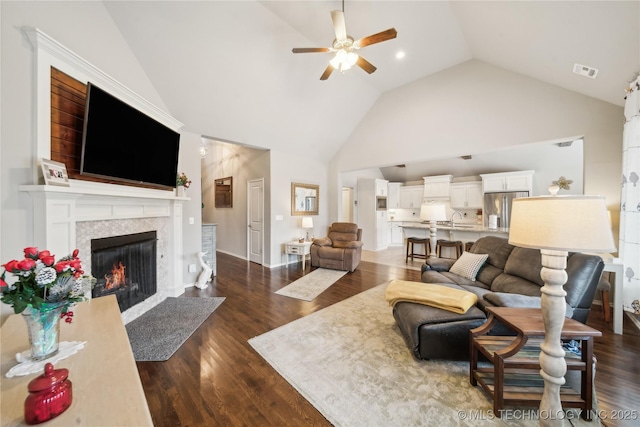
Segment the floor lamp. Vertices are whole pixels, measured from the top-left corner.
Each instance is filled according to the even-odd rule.
[[[560,388],[565,382],[566,365],[565,354],[561,344],[561,333],[566,311],[564,285],[567,279],[566,268],[568,252],[611,252],[616,250],[611,231],[604,196],[543,196],[537,197],[515,199],[512,204],[511,223],[509,234],[509,243],[520,247],[540,249],[542,265],[541,276],[545,284],[542,288],[541,307],[545,333],[539,358],[541,369],[540,373],[544,381],[544,388],[540,406],[540,426],[563,426],[563,418],[560,396]]]
[[[426,203],[421,205],[420,215],[420,219],[424,221],[429,221],[430,239],[430,244],[431,252],[429,255],[430,258],[436,258],[436,254],[437,236],[436,221],[443,221],[447,219],[445,206],[443,204],[433,203]]]

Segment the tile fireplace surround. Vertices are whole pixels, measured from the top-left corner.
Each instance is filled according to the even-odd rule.
[[[90,239],[136,233],[146,231],[157,231],[158,242],[157,249],[157,293],[140,303],[122,313],[123,322],[126,324],[159,303],[168,296],[178,296],[184,292],[182,276],[182,207],[183,199],[176,197],[172,191],[155,190],[108,184],[86,183],[82,181],[71,180],[71,187],[61,187],[41,185],[30,185],[20,186],[20,191],[28,193],[33,203],[34,237],[34,245],[49,250],[58,257],[71,253],[75,248],[79,249],[85,272],[91,272]]]

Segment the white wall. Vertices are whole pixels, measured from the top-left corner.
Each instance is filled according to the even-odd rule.
[[[515,145],[584,135],[584,190],[586,194],[606,195],[608,207],[614,211],[614,227],[617,226],[620,198],[622,130],[622,108],[477,61],[471,60],[389,92],[384,93],[331,162],[331,199],[330,218],[337,218],[341,185],[339,175],[342,171],[459,156],[481,151],[488,151]],[[621,81],[621,97],[626,84]]]
[[[272,149],[271,154],[271,240],[269,265],[273,267],[284,263],[283,248],[285,243],[305,234],[306,232],[301,226],[302,216],[291,216],[291,182],[319,185],[319,197],[318,201],[319,215],[312,216],[314,227],[309,233],[317,237],[326,236],[330,223],[328,219],[329,199],[329,190],[327,182],[327,175],[328,165],[321,161],[307,156],[301,156]],[[282,215],[283,221],[275,220],[277,215]]]
[[[183,204],[183,224],[182,228],[183,232],[183,246],[184,250],[183,267],[183,280],[185,285],[189,286],[195,283],[200,272],[199,262],[197,254],[201,249],[202,245],[201,230],[202,219],[201,198],[201,171],[199,147],[201,139],[199,135],[187,132],[182,132],[180,142],[180,155],[178,167],[178,173],[184,172],[192,182],[186,192],[186,196],[191,199]],[[196,273],[189,273],[188,268],[189,264],[196,264]],[[193,224],[190,223],[190,219],[193,219]]]

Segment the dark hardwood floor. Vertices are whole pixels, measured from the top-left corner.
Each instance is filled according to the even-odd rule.
[[[188,289],[184,296],[224,296],[226,300],[167,362],[138,362],[137,366],[155,426],[293,426],[306,425],[329,426],[328,421],[252,349],[247,340],[392,279],[419,280],[421,272],[363,261],[355,272],[346,275],[311,303],[273,294],[302,275],[301,264],[291,264],[289,269],[281,268],[270,269],[218,252],[218,275],[206,290]],[[588,324],[604,332],[602,337],[595,340],[595,351],[598,361],[595,385],[600,410],[608,418],[602,422],[606,426],[640,426],[640,414],[632,420],[631,411],[640,411],[640,334],[625,316],[625,335],[615,335],[604,321],[599,307],[593,307]],[[625,410],[628,421],[610,420]]]

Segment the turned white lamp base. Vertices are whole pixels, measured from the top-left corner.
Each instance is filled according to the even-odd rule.
[[[437,234],[436,221],[430,221],[429,227],[430,233],[430,249],[431,251],[429,255],[429,258],[436,258],[437,256],[436,252],[437,238]]]
[[[542,264],[541,277],[545,284],[541,289],[541,310],[546,333],[543,343],[540,345],[541,351],[539,358],[541,368],[540,373],[543,378],[545,386],[540,404],[540,426],[564,426],[563,420],[564,416],[560,396],[560,387],[565,384],[565,376],[567,369],[564,350],[561,343],[561,333],[564,323],[566,308],[565,298],[566,293],[563,287],[567,280],[566,265],[567,251],[541,250],[542,258]]]

